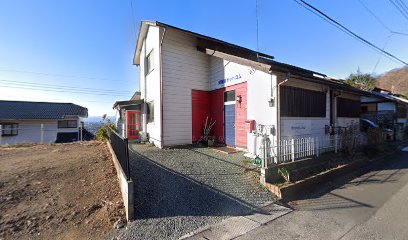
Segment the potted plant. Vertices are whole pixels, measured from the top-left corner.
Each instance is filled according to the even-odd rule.
[[[209,146],[214,146],[214,142],[215,144],[214,138],[210,136],[211,129],[212,129],[216,121],[212,119],[211,118],[208,122],[208,117],[207,115],[204,126],[203,131],[202,141]]]

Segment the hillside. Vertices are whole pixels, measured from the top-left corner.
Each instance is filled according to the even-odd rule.
[[[388,72],[382,75],[377,78],[376,87],[387,90],[393,93],[394,94],[407,95],[408,93],[408,67],[402,67],[404,68],[395,69]]]

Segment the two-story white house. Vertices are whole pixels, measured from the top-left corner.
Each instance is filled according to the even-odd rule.
[[[140,74],[141,124],[141,133],[158,147],[191,144],[199,140],[203,133],[204,122],[207,118],[215,120],[215,124],[210,134],[218,141],[230,146],[251,150],[257,147],[253,139],[254,135],[263,133],[268,135],[272,142],[279,139],[309,136],[317,137],[329,134],[329,126],[346,126],[352,124],[359,124],[361,91],[323,74],[275,61],[274,57],[213,38],[155,21],[142,21],[134,56],[134,64],[140,67]]]

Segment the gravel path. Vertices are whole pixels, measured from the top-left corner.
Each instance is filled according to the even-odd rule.
[[[160,149],[146,145],[133,144],[131,148],[131,174],[135,184],[135,206],[137,219],[129,225],[127,230],[121,232],[118,238],[151,239],[176,239],[198,228],[213,224],[229,217],[247,215],[255,211],[260,207],[275,200],[272,195],[259,185],[259,177],[258,172],[245,167],[247,163],[242,153],[237,153],[228,155],[204,148]]]

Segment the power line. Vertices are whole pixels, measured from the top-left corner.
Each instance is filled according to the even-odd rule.
[[[0,71],[5,72],[11,72],[24,73],[49,76],[54,76],[66,78],[74,78],[81,79],[98,80],[104,81],[119,82],[127,82],[129,81],[111,79],[107,78],[88,77],[75,75],[69,75],[54,73],[48,73],[40,72],[28,71],[12,69],[8,69],[6,68],[0,67]]]
[[[391,2],[394,7],[399,11],[406,20],[408,20],[408,11],[407,11],[402,7],[401,9],[401,6],[399,2],[397,1],[394,2],[394,0],[389,0],[389,2]]]
[[[133,0],[129,0],[130,2],[131,9],[132,21],[133,27],[133,31],[135,35],[136,40],[137,39],[136,26],[134,12],[133,4]]]
[[[54,101],[61,101],[65,102],[69,101],[67,99],[55,98],[34,97],[25,97],[14,95],[1,95],[2,98],[10,98],[25,99],[29,100],[34,99],[40,100],[45,102]],[[73,102],[77,101],[78,102],[82,102],[99,103],[112,103],[111,101],[107,102],[109,101],[87,100],[75,100],[71,102]],[[10,101],[14,101],[14,100],[8,100]]]
[[[73,90],[77,91],[96,92],[102,93],[123,94],[130,94],[133,92],[127,91],[110,90],[106,89],[86,88],[80,87],[74,87],[62,85],[44,84],[38,83],[34,83],[22,81],[17,81],[4,79],[0,79],[0,83],[5,83],[10,84],[27,86],[38,87],[42,87],[52,89]]]
[[[392,32],[392,31],[379,17],[364,4],[362,0],[358,0],[361,5],[374,17],[377,21],[378,22],[386,29],[390,32]]]
[[[33,90],[37,91],[52,92],[70,93],[81,94],[91,95],[108,96],[127,96],[123,94],[117,94],[99,93],[83,92],[77,91],[59,90],[55,90],[44,88],[37,87],[39,88],[31,87],[27,87],[20,85],[11,85],[13,86],[7,85],[2,85],[0,82],[0,87],[10,88],[19,89]]]
[[[254,0],[256,1],[256,38],[257,50],[259,53],[259,27],[258,12],[258,0]]]
[[[320,10],[303,0],[293,0],[297,3],[302,6],[303,6],[310,11],[320,15],[327,21],[328,21],[332,23],[338,28],[347,33],[356,39],[367,45],[391,58],[396,60],[401,63],[405,65],[408,65],[408,63],[404,61],[390,53],[384,50],[365,39],[358,35],[341,24],[337,21],[330,17],[326,14]]]

